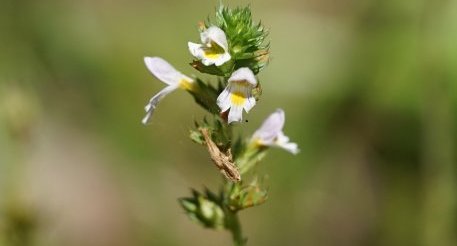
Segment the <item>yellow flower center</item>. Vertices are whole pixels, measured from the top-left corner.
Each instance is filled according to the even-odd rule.
[[[231,93],[231,103],[234,105],[240,106],[245,104],[246,98],[246,94],[240,91],[235,91]]]
[[[262,140],[261,142],[261,140],[257,138],[257,140],[256,138],[253,142],[253,145],[257,148],[262,147],[260,146],[265,146],[263,142]]]
[[[212,59],[216,59],[218,58],[225,53],[225,50],[223,48],[213,41],[212,40],[208,46],[208,47],[203,48],[204,54],[206,58]]]
[[[189,91],[193,91],[192,90],[194,86],[194,82],[193,84],[192,82],[185,79],[181,79],[179,83],[179,87],[182,89]]]
[[[231,103],[232,105],[241,106],[245,104],[247,100],[248,94],[248,90],[250,89],[250,85],[248,82],[244,81],[235,81],[237,82],[232,82],[231,87],[230,94]]]

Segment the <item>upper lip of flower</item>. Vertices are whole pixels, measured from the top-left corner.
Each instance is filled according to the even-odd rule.
[[[146,115],[141,122],[146,125],[149,121],[153,113],[156,106],[160,101],[160,100],[173,91],[179,88],[182,88],[187,90],[191,90],[194,80],[183,74],[177,70],[165,60],[159,57],[145,57],[144,61],[148,69],[155,77],[168,85],[168,86],[163,89],[153,96],[145,107]]]
[[[282,130],[284,126],[285,120],[285,114],[282,109],[278,109],[266,118],[262,124],[256,131],[251,138],[251,142],[259,145],[266,146],[275,146],[280,147],[296,155],[299,151],[297,144],[289,142],[289,138],[285,135]]]
[[[235,121],[242,121],[242,113],[243,109],[248,112],[254,107],[256,103],[255,99],[252,95],[252,89],[257,85],[257,81],[252,71],[248,68],[240,68],[234,72],[228,80],[228,85],[222,92],[217,99],[217,103],[220,108],[222,112],[226,111],[230,109],[228,116],[228,123]]]
[[[278,109],[273,113],[271,114],[266,118],[262,124],[256,131],[253,135],[252,139],[262,144],[267,145],[273,144],[278,135],[282,130],[285,122],[285,115],[283,110],[282,109]]]
[[[211,26],[200,34],[202,44],[198,44],[190,42],[188,44],[189,50],[193,56],[201,60],[201,62],[206,66],[213,65],[219,66],[223,64],[231,59],[229,52],[227,39],[225,34],[223,30],[215,26]]]
[[[244,81],[248,83],[253,87],[257,86],[257,81],[254,74],[250,69],[246,67],[242,67],[233,72],[229,79],[228,80],[229,84],[231,82],[240,82]]]

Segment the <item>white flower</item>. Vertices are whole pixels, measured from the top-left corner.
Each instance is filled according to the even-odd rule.
[[[234,72],[228,80],[228,84],[224,91],[219,95],[217,99],[217,103],[222,113],[230,109],[228,116],[228,123],[242,120],[242,114],[243,108],[247,112],[255,106],[256,102],[255,98],[252,95],[252,90],[256,87],[257,83],[256,79],[252,71],[248,68],[240,68]]]
[[[195,57],[201,60],[201,61],[205,66],[209,66],[213,64],[220,66],[231,59],[231,57],[228,51],[228,45],[226,36],[223,30],[215,26],[211,26],[200,34],[202,44],[198,44],[190,42],[188,42],[189,52]]]
[[[193,85],[194,80],[184,75],[178,71],[166,61],[159,57],[145,57],[144,61],[148,69],[155,77],[168,85],[168,86],[160,91],[150,99],[148,104],[145,107],[146,115],[141,122],[146,125],[149,121],[156,107],[160,100],[173,91],[179,88],[187,90],[191,90]]]
[[[289,139],[282,131],[285,121],[285,115],[283,109],[278,109],[268,117],[263,123],[260,128],[256,130],[251,139],[251,143],[253,143],[262,146],[273,146],[282,148],[289,152],[296,155],[299,151],[297,144],[289,142]]]

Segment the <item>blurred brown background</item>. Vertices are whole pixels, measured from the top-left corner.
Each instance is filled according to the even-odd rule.
[[[280,150],[273,150],[258,171],[269,174],[270,198],[266,204],[241,213],[241,219],[250,245],[425,245],[436,246],[457,245],[456,127],[457,123],[457,1],[429,0],[319,0],[223,1],[230,6],[251,4],[254,17],[270,29],[272,59],[270,64],[259,76],[264,91],[262,99],[246,118],[250,121],[236,128],[248,137],[269,113],[280,107],[287,111],[285,133],[299,144],[302,151],[297,157]],[[187,65],[191,60],[186,41],[199,41],[197,23],[213,14],[218,1],[90,0],[0,0],[0,245],[89,245],[231,245],[228,233],[205,230],[188,220],[175,199],[188,195],[190,187],[199,188],[205,186],[216,189],[221,181],[203,148],[192,143],[187,136],[194,119],[198,119],[205,114],[184,91],[173,93],[160,103],[150,127],[142,127],[143,108],[148,98],[165,85],[149,74],[142,62],[143,56],[162,56],[186,74],[199,74]]]

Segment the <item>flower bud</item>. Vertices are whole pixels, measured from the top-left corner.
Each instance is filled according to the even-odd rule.
[[[233,185],[229,197],[230,209],[235,211],[263,204],[267,200],[268,196],[267,189],[263,188],[261,182],[259,182],[257,178],[253,178],[255,179],[248,185],[244,186],[237,184]]]
[[[189,198],[181,198],[179,201],[181,205],[191,220],[199,223],[208,228],[220,229],[224,228],[225,222],[225,216],[224,211],[213,196],[203,195],[196,191],[193,191],[193,197]]]

